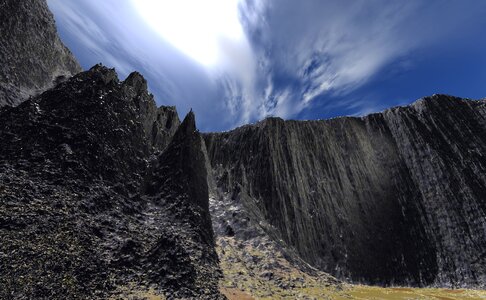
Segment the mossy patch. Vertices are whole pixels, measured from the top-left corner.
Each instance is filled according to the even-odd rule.
[[[307,273],[292,265],[271,243],[263,247],[256,247],[248,243],[239,241],[231,237],[219,237],[217,249],[224,278],[220,284],[221,292],[230,300],[269,299],[326,299],[347,300],[351,299],[364,300],[429,300],[486,299],[486,291],[472,290],[460,290],[425,288],[394,287],[385,288],[361,285],[353,285],[340,282],[326,273],[318,272]],[[272,269],[270,272],[269,265]]]

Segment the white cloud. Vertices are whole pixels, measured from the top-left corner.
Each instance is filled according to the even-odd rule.
[[[347,95],[375,77],[383,67],[408,55],[417,49],[424,49],[460,31],[461,23],[474,15],[474,10],[460,12],[461,5],[450,2],[446,4],[439,1],[386,1],[382,0],[362,1],[320,1],[316,0],[298,1],[289,0],[271,1],[246,0],[241,6],[243,23],[251,40],[257,68],[253,74],[255,91],[252,101],[243,98],[242,102],[252,102],[251,106],[243,106],[245,119],[254,120],[269,115],[276,115],[288,118],[296,115],[304,109],[312,105],[317,98]],[[260,108],[256,110],[249,107]]]
[[[245,34],[237,39],[223,38],[218,40],[218,63],[210,67],[198,65],[148,27],[131,5],[133,0],[47,0],[56,17],[80,49],[72,49],[84,55],[82,62],[93,64],[99,62],[115,67],[122,77],[136,69],[145,76],[159,104],[176,105],[183,115],[190,107],[195,110],[203,130],[225,129],[264,118],[270,115],[293,118],[317,105],[322,108],[337,109],[346,106],[351,113],[369,111],[381,107],[368,97],[336,102],[336,98],[342,99],[375,78],[385,66],[405,61],[409,67],[414,65],[413,52],[437,45],[439,41],[449,40],[473,26],[470,21],[478,19],[485,11],[475,8],[483,2],[476,1],[467,5],[460,1],[420,0],[399,1],[377,0],[324,1],[318,0],[239,0],[240,18]]]
[[[69,1],[63,1],[49,0],[49,5],[55,14],[62,18],[62,22],[65,28],[64,29],[77,38],[81,44],[90,49],[90,51],[98,57],[102,57],[103,61],[106,65],[115,67],[117,71],[123,74],[128,74],[134,68],[127,64],[126,61],[118,59],[109,51],[110,45],[113,41],[113,35],[108,36],[91,18],[77,9],[75,2]]]
[[[82,0],[48,0],[48,4],[55,16],[58,26],[64,34],[65,42],[71,48],[82,64],[86,69],[99,62],[109,67],[115,67],[121,78],[136,70],[142,73],[147,80],[150,89],[159,105],[176,105],[182,118],[191,107],[196,111],[198,122],[203,129],[214,128],[221,128],[214,121],[216,115],[222,115],[223,109],[219,95],[218,85],[212,76],[211,71],[204,68],[164,40],[144,22],[135,11],[130,0]]]

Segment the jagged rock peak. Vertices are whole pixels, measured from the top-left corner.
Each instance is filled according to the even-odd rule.
[[[214,237],[209,210],[208,175],[204,143],[195,125],[195,116],[191,110],[186,116],[174,135],[173,139],[166,149],[156,160],[145,180],[144,193],[153,199],[154,203],[163,206],[167,211],[178,223],[177,228],[186,232],[185,240],[178,239],[182,243],[193,246],[197,258],[191,261],[192,273],[178,279],[179,284],[184,287],[188,285],[196,286],[195,295],[187,294],[180,294],[183,298],[195,296],[199,299],[219,299],[223,296],[218,293],[217,280],[221,276],[218,264],[218,259],[214,246]]]
[[[134,88],[136,92],[140,93],[141,92],[147,91],[148,87],[147,86],[147,82],[143,76],[138,72],[134,71],[125,79],[124,84],[130,86]]]
[[[168,185],[174,184],[173,190],[178,190],[182,195],[187,194],[187,207],[193,207],[199,211],[200,222],[206,225],[201,227],[207,242],[212,244],[213,236],[209,213],[208,186],[208,173],[204,142],[200,134],[196,129],[194,112],[190,111],[186,116],[174,135],[171,142],[167,148],[158,159],[151,175],[148,181],[147,190],[148,194],[154,195],[166,189]],[[171,180],[167,181],[167,176],[170,176]]]
[[[182,139],[188,136],[190,136],[196,134],[198,135],[196,127],[195,115],[191,109],[190,111],[186,116],[184,119],[175,135],[175,137],[179,137]]]
[[[119,82],[115,70],[98,65],[17,106],[0,111],[0,227],[9,229],[0,231],[0,253],[9,253],[9,257],[0,255],[0,299],[104,299],[110,296],[125,298],[121,293],[134,285],[142,289],[149,286],[171,299],[221,299],[218,289],[219,268],[214,246],[209,214],[205,162],[201,148],[203,144],[195,126],[194,116],[190,114],[180,128],[177,139],[171,139],[180,124],[175,107],[156,107],[153,97],[145,90],[141,76],[133,74],[128,81],[133,87]],[[143,188],[146,176],[155,178],[157,193],[147,194]],[[151,162],[156,162],[158,167],[153,170],[149,169]]]
[[[91,76],[95,79],[100,81],[101,84],[107,85],[111,83],[116,84],[120,83],[119,82],[118,76],[115,69],[104,66],[100,63],[99,63],[90,68],[85,74],[87,75],[85,76]]]
[[[153,98],[146,92],[138,93],[120,84],[115,70],[97,64],[89,70],[78,74],[67,81],[22,104],[16,109],[5,110],[2,114],[4,123],[17,127],[24,140],[29,140],[33,142],[21,147],[22,151],[17,151],[15,143],[8,143],[2,154],[11,153],[12,157],[29,157],[45,147],[51,147],[49,135],[51,131],[47,125],[54,120],[64,128],[62,132],[70,145],[77,145],[72,149],[79,157],[80,167],[84,167],[86,172],[117,180],[126,176],[136,169],[139,173],[146,164],[145,156],[162,150],[167,146],[180,123],[175,108],[157,107]],[[83,146],[82,142],[86,131],[91,132],[90,150]],[[107,168],[97,168],[102,157],[114,162],[106,164]],[[53,161],[57,161],[55,151],[51,152],[45,149],[48,156],[54,155]],[[38,131],[35,136],[28,131],[32,127],[37,127]],[[136,155],[130,152],[134,148],[138,149]],[[18,123],[18,119],[25,119],[25,121]],[[83,172],[79,172],[72,176],[77,176]],[[118,168],[116,173],[111,168]],[[113,151],[105,149],[118,149]],[[57,120],[62,118],[62,122]]]

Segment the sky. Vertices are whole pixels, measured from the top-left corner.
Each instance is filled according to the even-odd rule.
[[[422,97],[440,93],[475,99],[486,98],[486,0],[410,0],[404,1],[372,0],[151,0],[48,0],[48,4],[54,15],[61,39],[71,49],[85,70],[98,63],[115,68],[121,80],[134,70],[144,75],[158,105],[175,105],[182,118],[191,108],[195,111],[199,129],[206,132],[227,130],[271,116],[300,120],[325,119],[340,116],[361,116],[395,106],[408,104]]]

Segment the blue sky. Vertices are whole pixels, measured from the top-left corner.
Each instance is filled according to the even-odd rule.
[[[361,115],[382,110],[392,106],[408,104],[421,97],[437,93],[444,93],[476,99],[486,97],[486,0],[459,1],[423,0],[398,1],[368,0],[297,1],[293,0],[158,0],[95,0],[47,0],[55,16],[61,38],[72,51],[86,70],[99,62],[116,69],[122,79],[135,70],[142,73],[149,82],[149,88],[159,105],[175,105],[182,116],[192,107],[196,114],[199,128],[204,131],[227,130],[243,124],[257,121],[267,116],[278,116],[288,119],[322,119],[345,115]]]

